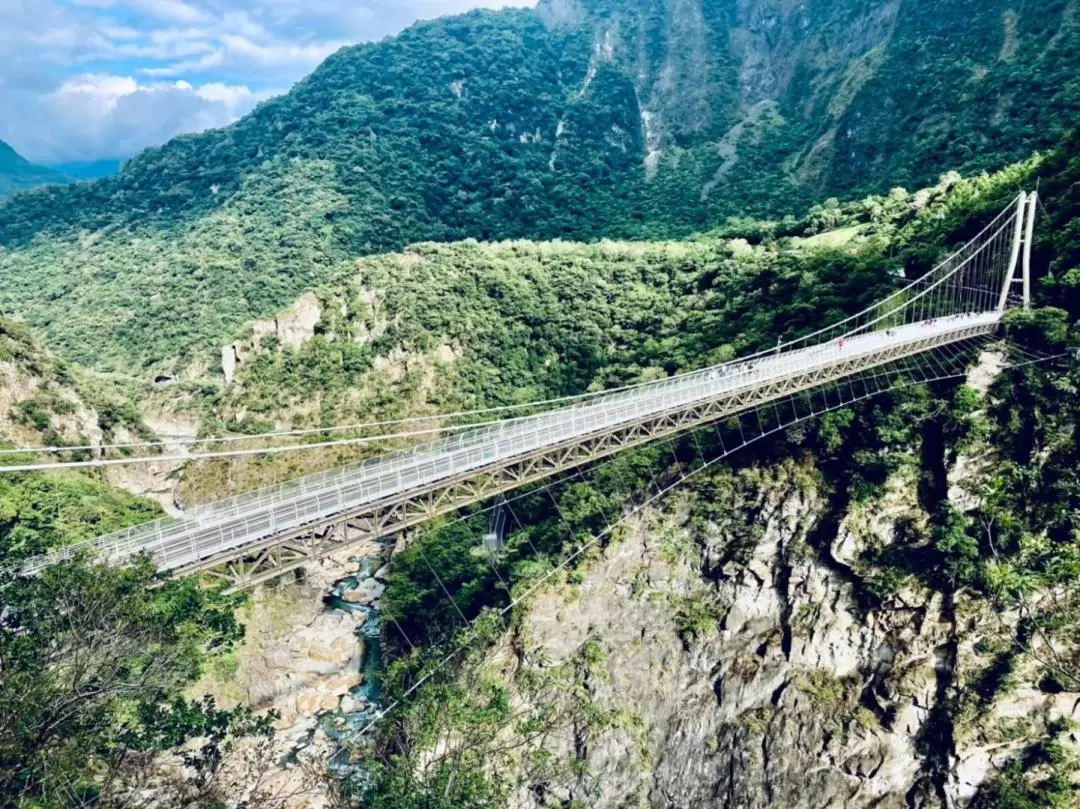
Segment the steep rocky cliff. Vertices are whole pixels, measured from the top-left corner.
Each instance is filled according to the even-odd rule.
[[[713,196],[710,176],[749,206],[773,197],[777,186],[797,195],[848,193],[930,181],[948,168],[988,168],[1004,154],[1014,159],[1049,144],[1037,132],[1053,130],[1055,139],[1077,108],[1077,101],[1060,82],[1074,66],[1075,51],[1066,44],[1078,35],[1075,1],[1056,0],[1035,10],[1004,0],[987,3],[882,2],[854,3],[843,0],[810,3],[793,0],[542,0],[537,11],[557,30],[586,31],[591,38],[591,58],[581,93],[589,92],[604,66],[614,66],[635,85],[649,177],[668,175],[687,192],[704,186],[703,205]],[[760,117],[763,102],[772,114]],[[717,198],[706,208],[724,204]]]
[[[1008,607],[985,593],[930,575],[936,504],[979,520],[988,481],[995,475],[996,449],[982,438],[949,453],[927,432],[882,486],[855,499],[842,492],[809,459],[704,473],[663,506],[636,514],[625,532],[573,575],[537,594],[485,664],[488,675],[506,683],[529,683],[562,670],[574,672],[568,693],[589,701],[590,711],[538,742],[506,729],[498,749],[531,749],[509,763],[519,786],[508,804],[523,809],[558,806],[623,807],[873,807],[1057,806],[1045,794],[1029,803],[1002,803],[1002,778],[1056,783],[1066,796],[1077,775],[1060,764],[1080,751],[1080,694],[1054,679],[1055,664],[1072,659],[1071,639],[1042,634],[1035,612]],[[967,381],[983,397],[1003,358],[988,353]],[[925,465],[936,454],[944,464],[942,481],[929,481]],[[548,766],[541,779],[530,769],[540,750]],[[460,741],[451,733],[441,743],[451,749]],[[1048,595],[1031,591],[1030,604]]]
[[[25,325],[10,318],[0,317],[0,441],[23,447],[81,447],[85,449],[62,455],[42,454],[41,461],[73,461],[115,454],[114,445],[163,437],[166,441],[186,436],[174,435],[176,421],[159,412],[147,401],[143,413],[128,400],[129,391],[117,386],[111,378],[89,376],[50,355]],[[104,470],[101,476],[112,485],[136,495],[149,497],[167,509],[173,508],[173,490],[182,464],[175,461],[164,461],[139,467],[114,467]],[[29,463],[33,453],[9,457],[8,462]],[[179,443],[162,445],[170,454],[184,451]]]
[[[38,446],[44,441],[55,444],[102,443],[104,434],[100,416],[75,387],[70,371],[45,352],[23,324],[8,318],[0,318],[0,437],[16,444]]]
[[[997,806],[1003,774],[1022,779],[1075,779],[1077,773],[1038,751],[1057,744],[1070,756],[1080,752],[1080,694],[1051,677],[1054,656],[1072,659],[1068,640],[1040,638],[1026,615],[981,591],[930,575],[936,506],[948,507],[977,521],[999,459],[985,432],[950,450],[930,428],[897,449],[900,461],[883,484],[855,496],[808,455],[775,463],[738,463],[701,473],[661,505],[638,513],[604,550],[530,599],[487,656],[457,669],[469,698],[505,688],[516,719],[482,729],[464,723],[452,696],[421,704],[421,712],[448,706],[444,735],[431,737],[415,730],[426,718],[388,716],[390,747],[374,748],[389,762],[416,731],[419,770],[473,744],[493,752],[481,762],[508,788],[507,805],[522,809],[549,807],[782,807],[809,809]],[[358,683],[370,684],[372,672],[359,673],[365,646],[355,621],[316,603],[341,573],[341,560],[312,569],[309,583],[263,594],[251,609],[248,641],[221,693],[281,710],[282,743],[318,757],[331,749],[325,731],[366,707],[353,697]],[[966,380],[976,405],[967,418],[976,426],[1006,357],[990,351]],[[397,556],[344,600],[376,605],[401,562]],[[396,623],[382,641],[406,657],[398,638],[409,634]],[[344,734],[360,761],[370,756],[372,743]],[[435,569],[454,576],[452,558],[432,550]],[[275,776],[291,784],[303,773],[294,767]],[[468,762],[456,772],[464,779],[477,776]],[[303,800],[326,800],[318,785]],[[940,465],[941,480],[928,480],[927,470]]]
[[[986,649],[1015,629],[1016,616],[997,616],[984,600],[930,591],[910,581],[883,599],[871,594],[874,572],[861,562],[868,550],[895,544],[903,521],[922,518],[911,480],[894,479],[881,499],[831,515],[812,470],[791,465],[781,470],[716,476],[667,514],[640,521],[592,567],[573,599],[562,588],[537,598],[520,630],[506,642],[517,652],[503,657],[508,677],[571,660],[586,643],[593,649],[584,685],[599,705],[630,717],[612,728],[567,739],[554,750],[589,776],[524,788],[513,805],[524,807],[554,806],[571,799],[592,807],[883,807],[966,806],[995,771],[1029,745],[1043,740],[1055,719],[1080,720],[1080,694],[1042,692],[1036,687],[1038,667],[1027,661],[1009,690],[986,702],[972,688],[994,657]],[[700,520],[703,502],[726,515],[721,519]]]

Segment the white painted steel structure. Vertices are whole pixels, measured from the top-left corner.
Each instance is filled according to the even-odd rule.
[[[148,551],[161,570],[218,572],[239,588],[264,580],[350,542],[376,538],[524,484],[662,436],[681,432],[899,359],[996,332],[1011,301],[1029,305],[1030,223],[1035,211],[1036,196],[1023,194],[977,236],[924,276],[857,315],[761,354],[704,370],[601,395],[578,404],[466,431],[445,439],[195,508],[183,517],[163,519],[61,549],[23,564],[26,573],[86,551],[114,563]],[[1015,282],[1023,285],[1022,297],[1009,294]],[[1015,277],[1023,250],[1023,274]]]

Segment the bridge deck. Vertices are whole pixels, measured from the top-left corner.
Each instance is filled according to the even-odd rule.
[[[990,333],[999,325],[1003,313],[995,311],[943,317],[931,323],[903,325],[847,338],[842,346],[838,341],[705,370],[598,397],[579,404],[463,432],[451,438],[421,444],[413,448],[196,508],[181,518],[160,520],[102,537],[77,547],[60,549],[37,562],[43,564],[65,557],[78,548],[93,550],[102,560],[119,561],[142,551],[150,551],[161,570],[187,569],[226,553],[239,551],[337,515],[346,515],[369,504],[414,491],[550,447],[707,401],[754,389],[794,376],[805,377],[808,371],[864,360],[869,368],[908,345],[916,347],[933,337],[940,344],[963,339],[975,332]]]

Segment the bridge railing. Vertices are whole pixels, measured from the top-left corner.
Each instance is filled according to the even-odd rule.
[[[117,561],[142,550],[152,550],[163,567],[191,564],[263,537],[302,526],[351,509],[539,449],[735,391],[755,388],[767,381],[800,374],[835,363],[839,357],[849,360],[895,345],[921,340],[938,333],[996,324],[997,312],[967,317],[953,316],[930,332],[918,325],[898,328],[892,336],[883,331],[854,336],[845,348],[826,343],[798,353],[787,352],[731,367],[723,366],[669,379],[649,387],[648,391],[627,391],[599,401],[549,413],[509,420],[385,458],[376,458],[319,479],[332,481],[323,487],[290,497],[278,490],[246,513],[207,526],[180,520],[149,537],[146,532],[130,531],[123,541],[112,540],[98,549],[102,557]]]

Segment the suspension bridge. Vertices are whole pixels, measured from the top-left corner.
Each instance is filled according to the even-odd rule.
[[[255,585],[354,543],[378,540],[442,515],[646,443],[767,407],[777,431],[824,410],[800,411],[799,396],[842,381],[857,399],[855,381],[867,396],[896,384],[890,368],[995,335],[1009,307],[1030,305],[1031,251],[1037,195],[1023,193],[972,239],[918,279],[858,314],[765,352],[687,374],[592,395],[527,416],[508,418],[330,471],[199,506],[176,518],[164,518],[55,550],[19,565],[27,575],[85,552],[112,564],[148,552],[160,570],[188,574],[201,571],[227,580],[233,590]]]

